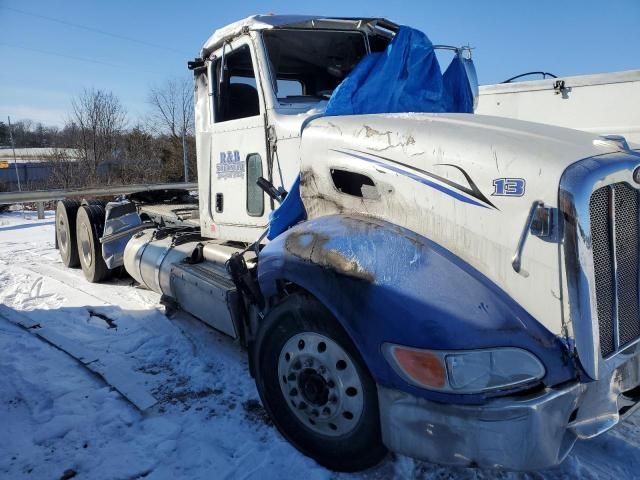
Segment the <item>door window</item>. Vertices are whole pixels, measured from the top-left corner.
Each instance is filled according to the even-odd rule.
[[[215,61],[214,68],[216,85],[213,108],[215,113],[214,118],[216,123],[260,115],[259,99],[256,79],[253,67],[250,49],[248,45],[244,45],[232,51],[227,46],[224,57],[224,66],[222,66],[222,56]]]
[[[264,212],[264,192],[257,184],[257,179],[263,175],[261,156],[256,153],[247,156],[247,211],[250,216],[262,216]]]

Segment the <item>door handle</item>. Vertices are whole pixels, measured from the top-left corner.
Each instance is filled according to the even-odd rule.
[[[215,211],[218,213],[222,213],[224,208],[224,200],[223,193],[216,193],[215,202]]]

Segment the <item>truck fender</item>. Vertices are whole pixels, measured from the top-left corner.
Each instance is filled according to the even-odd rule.
[[[498,347],[519,347],[534,353],[544,364],[547,372],[542,382],[550,387],[576,377],[576,373],[563,339],[552,334],[490,280],[457,256],[426,238],[404,228],[379,219],[352,214],[338,214],[321,217],[299,224],[280,235],[261,251],[258,267],[258,281],[265,299],[274,298],[283,282],[292,282],[313,295],[329,309],[347,332],[365,360],[376,382],[386,387],[398,389],[436,401],[455,401],[459,403],[479,403],[492,394],[456,395],[425,390],[408,384],[394,372],[383,356],[382,345],[386,342],[418,348],[441,350],[463,350]]]

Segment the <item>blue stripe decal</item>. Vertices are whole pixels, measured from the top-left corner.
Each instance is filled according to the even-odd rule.
[[[410,178],[418,182],[431,187],[454,198],[463,202],[478,206],[485,208],[490,208],[483,204],[469,198],[456,191],[429,180],[425,178],[392,165],[360,155],[340,150],[330,149],[333,151],[354,157],[377,165]]]

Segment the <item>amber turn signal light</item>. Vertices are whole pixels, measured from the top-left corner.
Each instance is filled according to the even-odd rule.
[[[446,369],[441,359],[436,355],[430,352],[403,348],[396,346],[392,349],[392,353],[398,365],[408,377],[418,384],[433,388],[440,389],[445,386],[446,378]]]

